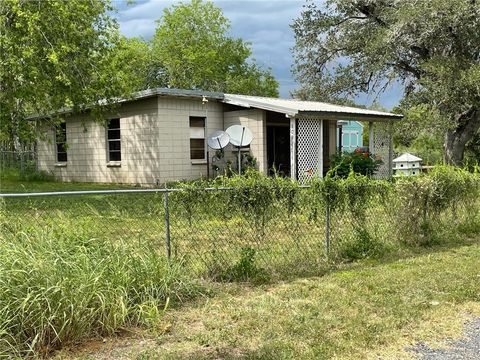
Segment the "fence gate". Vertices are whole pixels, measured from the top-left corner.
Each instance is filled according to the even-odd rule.
[[[296,158],[294,158],[292,163],[296,165],[296,172],[297,178],[300,183],[304,183],[308,179],[314,175],[323,176],[323,150],[322,146],[323,130],[323,121],[318,119],[307,119],[303,118],[296,120]]]

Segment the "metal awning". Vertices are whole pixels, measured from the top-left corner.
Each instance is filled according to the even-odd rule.
[[[343,119],[363,121],[393,121],[402,119],[403,115],[353,107],[337,105],[327,103],[312,101],[303,101],[295,99],[284,99],[254,96],[231,94],[225,94],[222,102],[248,108],[257,108],[286,114],[289,117],[294,117],[299,118],[306,117],[310,118],[315,117],[320,117],[327,120],[329,119],[336,120]]]

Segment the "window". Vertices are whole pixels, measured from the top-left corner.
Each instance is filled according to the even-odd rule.
[[[358,133],[354,132],[351,132],[350,135],[351,136],[350,145],[352,147],[358,147]]]
[[[109,162],[114,161],[121,161],[121,144],[120,123],[120,119],[112,119],[108,121],[107,128],[107,146],[108,160]]]
[[[192,160],[206,160],[205,143],[205,118],[201,117],[190,117],[190,156]]]
[[[66,124],[67,123],[63,122],[56,127],[56,134],[55,138],[56,146],[56,161],[59,162],[67,162],[67,156],[66,143],[67,139],[66,134]]]

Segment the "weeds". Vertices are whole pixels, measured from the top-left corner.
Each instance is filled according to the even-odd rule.
[[[288,179],[268,178],[249,170],[245,176],[183,185],[183,191],[172,193],[170,211],[172,246],[175,255],[170,265],[165,261],[163,245],[164,223],[163,197],[159,195],[118,195],[114,197],[90,196],[70,198],[5,199],[0,219],[0,354],[12,357],[46,353],[67,343],[93,336],[114,334],[121,327],[132,325],[154,326],[163,315],[166,308],[177,300],[192,297],[199,291],[189,274],[227,281],[265,282],[280,274],[291,276],[305,270],[324,271],[330,264],[400,254],[406,249],[458,241],[465,234],[474,235],[480,232],[479,176],[459,169],[438,168],[429,175],[387,182],[352,174],[343,180],[330,177],[314,180],[306,190]],[[326,262],[324,248],[327,206],[331,212],[330,229],[331,251]],[[203,191],[205,187],[223,186],[230,189],[226,191]]]
[[[91,238],[87,229],[77,228],[52,231],[47,228],[31,229],[27,232],[19,231],[9,232],[3,231],[0,240],[0,334],[0,356],[19,357],[36,354],[45,354],[70,342],[77,341],[96,334],[102,336],[114,334],[122,326],[149,324],[161,315],[169,302],[191,296],[196,288],[176,264],[169,265],[148,242],[134,244]]]

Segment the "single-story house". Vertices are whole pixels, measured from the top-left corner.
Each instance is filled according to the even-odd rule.
[[[364,126],[361,122],[357,121],[337,121],[337,140],[338,148],[340,152],[346,152],[350,153],[355,151],[355,149],[363,147],[363,130]]]
[[[38,144],[38,168],[50,172],[62,181],[126,183],[148,185],[162,184],[169,181],[188,180],[214,175],[210,166],[207,172],[207,160],[211,161],[216,151],[207,149],[206,139],[209,134],[236,124],[247,126],[253,134],[253,140],[247,150],[256,158],[258,170],[265,173],[274,168],[295,179],[304,181],[311,176],[323,176],[328,169],[330,157],[337,151],[336,129],[338,120],[366,121],[369,125],[370,137],[369,150],[384,160],[384,168],[379,171],[379,176],[391,176],[392,147],[389,129],[392,122],[400,119],[401,115],[358,108],[334,105],[327,103],[188,90],[159,88],[138,92],[128,99],[120,100],[114,111],[107,116],[105,124],[94,121],[88,111],[80,115],[69,113],[68,109],[62,113],[64,121],[56,130],[46,125],[41,116],[35,118],[41,135]],[[235,159],[235,149],[230,144],[225,150],[225,157]]]

